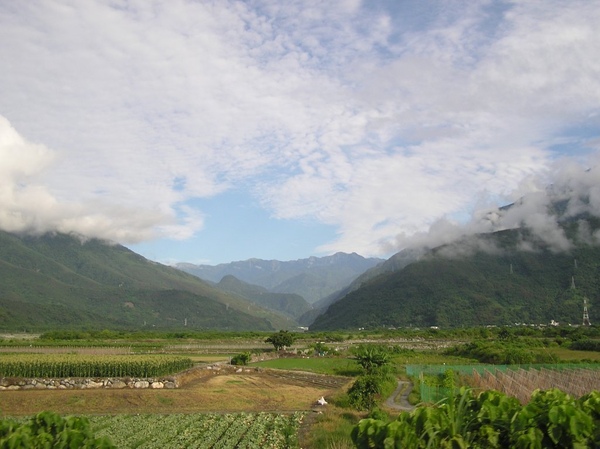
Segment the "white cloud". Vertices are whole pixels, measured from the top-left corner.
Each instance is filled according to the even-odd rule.
[[[206,2],[168,1],[101,2],[37,1],[0,5],[0,42],[0,58],[7,69],[0,71],[0,112],[19,132],[6,123],[0,132],[16,136],[33,156],[19,166],[29,184],[16,193],[16,168],[0,161],[0,171],[12,170],[3,187],[18,198],[31,227],[94,233],[127,242],[168,235],[185,239],[203,227],[203,213],[184,205],[191,198],[216,196],[230,188],[247,188],[276,218],[312,218],[339,228],[339,240],[322,245],[321,251],[355,251],[372,255],[404,244],[397,234],[416,238],[441,217],[472,210],[481,198],[508,198],[536,174],[551,168],[555,143],[579,145],[591,136],[576,136],[579,127],[587,127],[597,139],[600,92],[600,37],[593,31],[600,20],[600,5],[597,1],[453,2],[405,7],[393,3],[296,1]],[[425,17],[410,16],[412,8],[429,10]],[[37,147],[18,136],[46,145]]]

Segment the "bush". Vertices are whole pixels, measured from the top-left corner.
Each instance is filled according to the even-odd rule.
[[[392,393],[395,388],[396,384],[395,378],[391,376],[373,375],[364,375],[358,377],[348,391],[348,396],[350,405],[357,410],[372,410],[379,401]]]
[[[474,341],[469,343],[456,346],[445,351],[445,354],[466,357],[475,359],[482,363],[507,365],[514,364],[555,363],[557,360],[552,354],[535,348],[534,344],[541,344],[541,342],[534,342],[527,340],[522,342],[516,341]]]
[[[96,439],[90,429],[89,422],[85,417],[70,417],[64,418],[55,413],[46,411],[38,414],[25,423],[18,423],[8,420],[0,421],[0,449],[17,448],[52,448],[117,449],[106,437]]]
[[[584,339],[580,339],[582,340],[573,341],[569,347],[574,350],[593,351],[600,352],[600,340]]]
[[[528,449],[539,448],[595,448],[600,434],[600,392],[593,392],[577,400],[557,389],[535,391],[529,404],[522,406],[516,399],[492,390],[475,395],[472,390],[461,388],[458,394],[432,406],[417,407],[414,411],[401,413],[397,419],[389,423],[372,418],[361,420],[352,432],[352,438],[357,448],[390,448],[394,447],[427,448],[479,448],[498,449],[507,447]]]
[[[231,360],[231,365],[246,365],[250,362],[251,358],[251,353],[249,352],[243,352],[245,353],[238,354],[232,357]]]

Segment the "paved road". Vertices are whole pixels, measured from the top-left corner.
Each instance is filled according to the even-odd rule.
[[[398,386],[394,392],[386,401],[385,405],[389,407],[397,410],[406,411],[412,411],[415,407],[408,402],[408,397],[413,387],[412,383],[407,381],[398,381]]]

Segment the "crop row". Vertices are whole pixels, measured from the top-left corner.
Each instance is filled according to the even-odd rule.
[[[528,402],[534,390],[538,389],[545,390],[556,387],[575,397],[580,397],[589,392],[600,389],[600,378],[598,370],[582,369],[573,369],[557,370],[541,368],[526,370],[522,369],[508,370],[504,372],[498,370],[492,371],[484,370],[482,376],[474,369],[472,380],[473,385],[482,389],[494,389],[516,398],[522,403]]]
[[[205,414],[138,415],[90,416],[91,427],[97,437],[106,436],[119,448],[156,449],[182,448],[225,449],[241,448],[250,449],[273,449],[293,446],[292,439],[297,438],[297,432],[304,414],[299,412],[292,414],[263,413],[253,414],[248,413],[226,414],[211,413]]]
[[[24,354],[14,355],[0,355],[0,377],[49,378],[88,377],[139,377],[143,378],[161,376],[175,373],[191,367],[192,363],[191,359],[184,357],[160,355],[89,355],[67,354]]]

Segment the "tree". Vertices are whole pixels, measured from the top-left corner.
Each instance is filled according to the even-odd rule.
[[[379,373],[383,371],[385,366],[389,363],[389,354],[386,349],[378,346],[370,345],[361,346],[356,350],[355,355],[357,362],[364,370],[367,375],[371,375]]]
[[[281,330],[279,332],[272,335],[264,341],[273,344],[276,351],[283,349],[292,345],[294,341],[294,336],[287,331]]]

